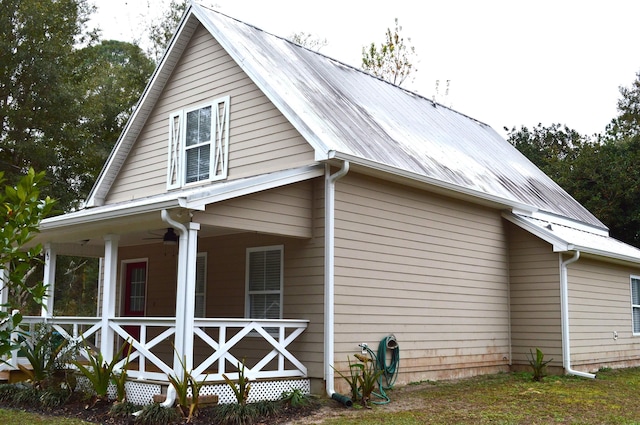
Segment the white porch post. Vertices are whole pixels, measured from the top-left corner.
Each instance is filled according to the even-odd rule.
[[[117,269],[118,249],[119,235],[107,235],[104,237],[105,243],[104,269],[101,321],[101,339],[100,350],[106,363],[113,359],[114,343],[114,332],[109,325],[109,319],[115,317],[116,292],[117,280]]]
[[[43,284],[47,287],[41,310],[41,317],[49,318],[53,317],[55,281],[55,275],[57,254],[54,248],[48,242],[44,246],[44,254],[45,258]]]
[[[185,306],[183,310],[184,318],[184,354],[186,357],[186,367],[190,372],[193,368],[194,323],[195,307],[196,273],[197,251],[197,239],[200,228],[200,223],[188,223],[188,229],[187,260],[185,294]]]
[[[180,379],[183,377],[183,370],[181,366],[185,353],[184,349],[185,333],[185,311],[186,285],[189,238],[189,232],[184,225],[172,219],[166,210],[161,210],[161,216],[163,221],[178,230],[179,235],[176,298],[175,315],[174,356],[173,367],[175,375]]]

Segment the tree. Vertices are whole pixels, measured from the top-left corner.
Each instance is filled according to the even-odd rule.
[[[546,127],[539,124],[531,130],[523,125],[518,131],[515,127],[510,130],[504,128],[508,133],[508,141],[522,153],[539,168],[560,185],[566,189],[570,184],[572,166],[579,156],[583,148],[591,143],[590,139],[581,135],[576,131],[564,125],[556,124]]]
[[[95,34],[83,30],[92,10],[85,0],[1,0],[0,8],[0,166],[9,182],[14,183],[31,167],[48,171],[52,184],[45,190],[62,194],[68,192],[74,181],[62,164],[68,150],[73,151],[73,147],[65,148],[70,139],[69,133],[77,127],[80,95],[74,71],[74,57],[75,46],[91,41]]]
[[[629,87],[620,86],[619,89],[621,96],[617,103],[618,112],[618,116],[614,118],[607,128],[606,136],[607,140],[621,140],[630,138],[640,136],[640,72],[638,72],[635,79]]]
[[[150,57],[154,59],[156,63],[160,62],[171,40],[183,14],[186,9],[188,4],[188,0],[171,0],[169,6],[162,15],[159,20],[152,21],[148,28],[148,34],[151,45],[147,52]]]
[[[510,130],[508,138],[509,142],[605,224],[609,227],[611,236],[629,244],[640,247],[640,193],[637,189],[640,173],[637,165],[640,161],[640,136],[622,140],[592,140],[560,124],[544,127],[540,124],[531,130],[526,127]]]
[[[328,44],[327,39],[321,39],[315,36],[310,33],[301,32],[297,32],[292,34],[289,38],[291,41],[310,50],[319,51]]]
[[[22,176],[16,185],[6,185],[0,195],[0,209],[4,225],[0,228],[0,271],[3,277],[2,282],[2,290],[15,294],[20,294],[25,298],[42,305],[47,289],[41,280],[30,284],[27,278],[35,263],[42,262],[40,255],[42,251],[42,245],[27,246],[36,235],[40,221],[50,214],[55,202],[49,197],[42,197],[40,191],[44,185],[44,173],[36,173],[33,169],[29,169],[26,175]],[[21,319],[20,315],[11,317],[11,309],[17,307],[15,301],[4,305],[0,313],[0,355],[5,355],[13,348],[10,336],[12,328],[18,325]],[[0,172],[0,184],[5,184],[4,174]]]
[[[154,66],[138,47],[125,42],[105,41],[97,45],[95,32],[86,31],[85,24],[93,10],[84,0],[4,0],[0,4],[0,106],[2,125],[0,132],[0,170],[4,170],[7,181],[14,183],[30,167],[47,172],[51,183],[44,189],[51,197],[56,198],[60,209],[66,211],[76,208],[87,195],[95,179],[124,126],[145,86]]]
[[[73,138],[79,142],[71,145],[74,149],[65,156],[69,161],[70,174],[74,176],[78,197],[83,198],[90,190],[105,161],[134,110],[147,82],[155,67],[153,61],[146,56],[140,47],[126,42],[110,40],[81,49],[77,52],[75,70],[82,95],[77,101],[80,102],[78,123]]]
[[[403,84],[412,72],[418,71],[413,65],[416,55],[414,46],[409,45],[405,45],[404,38],[400,35],[402,28],[398,23],[398,19],[396,18],[394,31],[388,28],[386,34],[386,41],[377,48],[374,42],[362,49],[362,69],[376,76],[399,86]],[[407,42],[410,43],[411,39],[407,37]]]

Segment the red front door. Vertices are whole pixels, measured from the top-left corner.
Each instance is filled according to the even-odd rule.
[[[146,282],[147,262],[126,263],[126,273],[124,297],[124,317],[140,317],[145,315],[146,293]],[[123,327],[134,339],[139,340],[140,334],[140,327],[133,325]]]

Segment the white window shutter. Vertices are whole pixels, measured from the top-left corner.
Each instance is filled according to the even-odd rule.
[[[215,117],[214,132],[214,136],[212,142],[214,145],[211,151],[210,174],[212,180],[217,180],[226,179],[228,175],[228,162],[229,140],[229,117],[230,97],[226,96],[216,100],[213,104]]]
[[[184,134],[183,130],[184,122],[184,114],[182,110],[171,114],[169,120],[169,139],[168,152],[167,175],[167,190],[179,188],[182,186],[182,162],[181,153]]]

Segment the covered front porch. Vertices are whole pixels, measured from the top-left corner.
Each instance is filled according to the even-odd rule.
[[[181,376],[185,367],[197,380],[206,382],[207,392],[218,385],[224,394],[223,374],[232,380],[237,379],[239,366],[244,363],[246,376],[255,382],[252,398],[259,400],[278,398],[284,390],[301,389],[309,393],[311,376],[322,378],[323,306],[323,234],[313,230],[310,194],[305,209],[295,207],[299,219],[282,218],[282,211],[260,212],[261,220],[235,213],[239,207],[245,212],[262,197],[281,196],[283,192],[311,193],[312,181],[288,186],[197,208],[186,208],[182,199],[134,202],[125,209],[108,206],[51,219],[43,225],[39,240],[45,247],[44,283],[48,285],[48,295],[40,316],[25,316],[22,326],[31,327],[47,322],[60,335],[75,344],[89,344],[101,352],[106,362],[121,357],[116,368],[127,368],[130,382],[152,388],[144,391],[148,402],[147,391],[162,393],[168,386],[168,375]],[[61,316],[55,297],[57,259],[63,255],[101,258],[94,317]],[[127,362],[126,355],[120,354],[122,344],[131,344],[131,353]],[[177,237],[166,239],[170,231]],[[14,357],[13,365],[23,360]],[[218,394],[223,402],[226,396]]]

